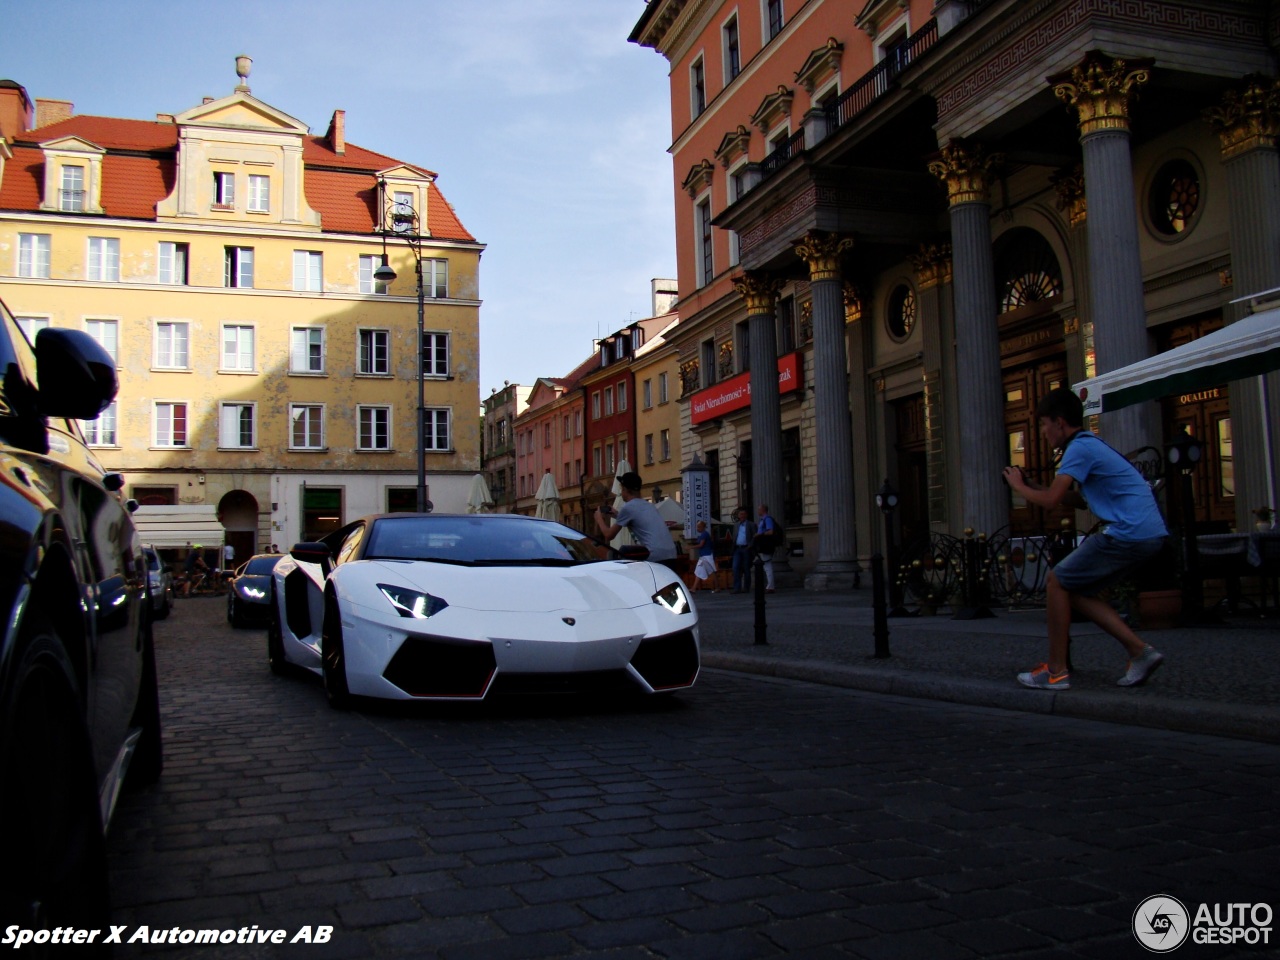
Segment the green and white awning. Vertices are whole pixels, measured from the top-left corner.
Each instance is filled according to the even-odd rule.
[[[1174,395],[1187,394],[1280,369],[1280,307],[1255,314],[1191,342],[1152,357],[1075,384],[1074,388],[1084,401],[1085,415],[1111,412],[1141,402]]]

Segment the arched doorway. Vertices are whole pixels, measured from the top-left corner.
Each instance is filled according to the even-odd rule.
[[[231,546],[234,551],[233,567],[239,565],[258,551],[258,502],[252,494],[242,490],[234,490],[223,496],[218,505],[218,517],[224,528],[225,543]]]

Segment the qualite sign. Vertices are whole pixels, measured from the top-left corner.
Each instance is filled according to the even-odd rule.
[[[750,406],[751,399],[750,372],[745,372],[693,394],[691,398],[691,423],[695,425]],[[784,395],[799,389],[801,384],[800,357],[799,352],[793,352],[777,359],[779,394]]]

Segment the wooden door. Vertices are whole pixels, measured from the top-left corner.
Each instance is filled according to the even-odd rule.
[[[1056,453],[1041,437],[1035,411],[1040,399],[1051,390],[1067,385],[1066,357],[1058,355],[1034,363],[1006,370],[1003,377],[1008,463],[1022,468],[1025,475],[1032,481],[1046,486],[1051,483],[1056,471]],[[1063,519],[1073,517],[1073,512],[1065,507],[1051,512],[1035,506],[1023,498],[1009,493],[1012,497],[1010,515],[1010,534],[1018,536],[1037,535],[1058,530]]]

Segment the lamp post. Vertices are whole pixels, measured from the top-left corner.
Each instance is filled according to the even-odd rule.
[[[417,367],[417,437],[415,446],[417,465],[416,508],[419,513],[431,512],[431,505],[426,495],[425,460],[425,385],[423,363],[424,315],[425,292],[423,278],[422,241],[419,216],[412,205],[388,196],[386,180],[378,179],[378,187],[381,204],[379,230],[383,243],[381,263],[373,273],[374,283],[390,284],[398,275],[389,265],[386,250],[386,239],[390,236],[404,240],[409,247],[414,259],[417,307],[417,346],[415,351]]]
[[[898,568],[898,562],[893,523],[893,514],[899,502],[898,493],[886,477],[875,497],[875,501],[885,518],[886,547],[888,571],[888,588],[890,609],[887,616],[901,617],[913,615],[904,608]]]
[[[1201,444],[1192,437],[1185,423],[1181,427],[1181,433],[1166,447],[1166,460],[1179,476],[1178,495],[1180,503],[1181,521],[1184,543],[1184,557],[1185,565],[1183,579],[1184,614],[1187,618],[1202,622],[1206,617],[1203,599],[1203,585],[1200,575],[1198,547],[1194,530],[1195,514],[1192,473],[1199,465],[1203,452]]]

